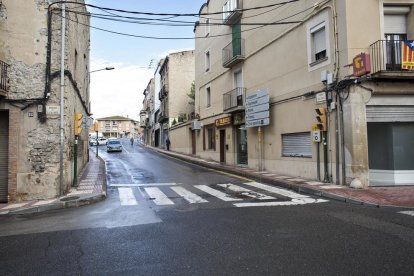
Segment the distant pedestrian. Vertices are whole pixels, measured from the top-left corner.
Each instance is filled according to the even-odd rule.
[[[166,143],[167,151],[171,150],[170,149],[170,145],[171,143],[168,137],[167,136]]]
[[[131,146],[133,146],[134,140],[134,138],[132,137],[130,138]]]

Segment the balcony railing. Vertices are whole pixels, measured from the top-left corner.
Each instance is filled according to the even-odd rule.
[[[226,112],[231,112],[235,111],[244,110],[245,100],[245,93],[246,89],[242,87],[238,87],[228,92],[223,95],[223,111]]]
[[[224,47],[222,51],[222,55],[223,67],[228,68],[229,68],[234,65],[245,59],[244,46],[244,39],[240,38],[237,38],[232,40],[232,42],[225,47]]]
[[[4,95],[9,91],[8,78],[8,68],[10,66],[6,63],[0,60],[0,93]]]
[[[229,0],[224,4],[223,9],[223,24],[230,25],[234,24],[238,21],[242,14],[243,2],[242,0]]]
[[[370,54],[371,58],[372,74],[379,73],[395,73],[399,72],[400,73],[407,70],[402,68],[402,40],[380,40],[370,45]]]

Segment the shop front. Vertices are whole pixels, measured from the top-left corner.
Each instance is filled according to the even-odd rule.
[[[235,130],[235,134],[236,156],[236,162],[237,164],[246,165],[248,164],[248,153],[247,148],[248,150],[247,130],[245,127],[245,113],[241,112],[239,113],[234,114],[233,119],[233,125]]]

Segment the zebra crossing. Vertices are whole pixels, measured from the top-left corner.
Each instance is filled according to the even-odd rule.
[[[328,200],[311,198],[311,197],[281,188],[257,182],[246,182],[248,183],[234,184],[230,183],[224,184],[200,185],[186,185],[179,183],[157,183],[135,184],[114,184],[110,185],[118,190],[119,201],[122,206],[134,206],[139,205],[139,200],[135,197],[133,189],[137,188],[140,192],[144,200],[148,200],[153,204],[159,206],[171,206],[177,204],[174,200],[176,198],[181,198],[188,204],[204,204],[216,201],[227,202],[234,207],[261,207],[301,205],[315,203],[321,203],[328,202]]]

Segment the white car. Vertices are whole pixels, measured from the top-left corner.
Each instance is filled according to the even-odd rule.
[[[107,139],[105,138],[101,137],[99,138],[98,139],[98,145],[106,145],[107,143]],[[94,146],[96,146],[97,142],[97,140],[93,138],[92,137],[89,141],[89,145]]]

